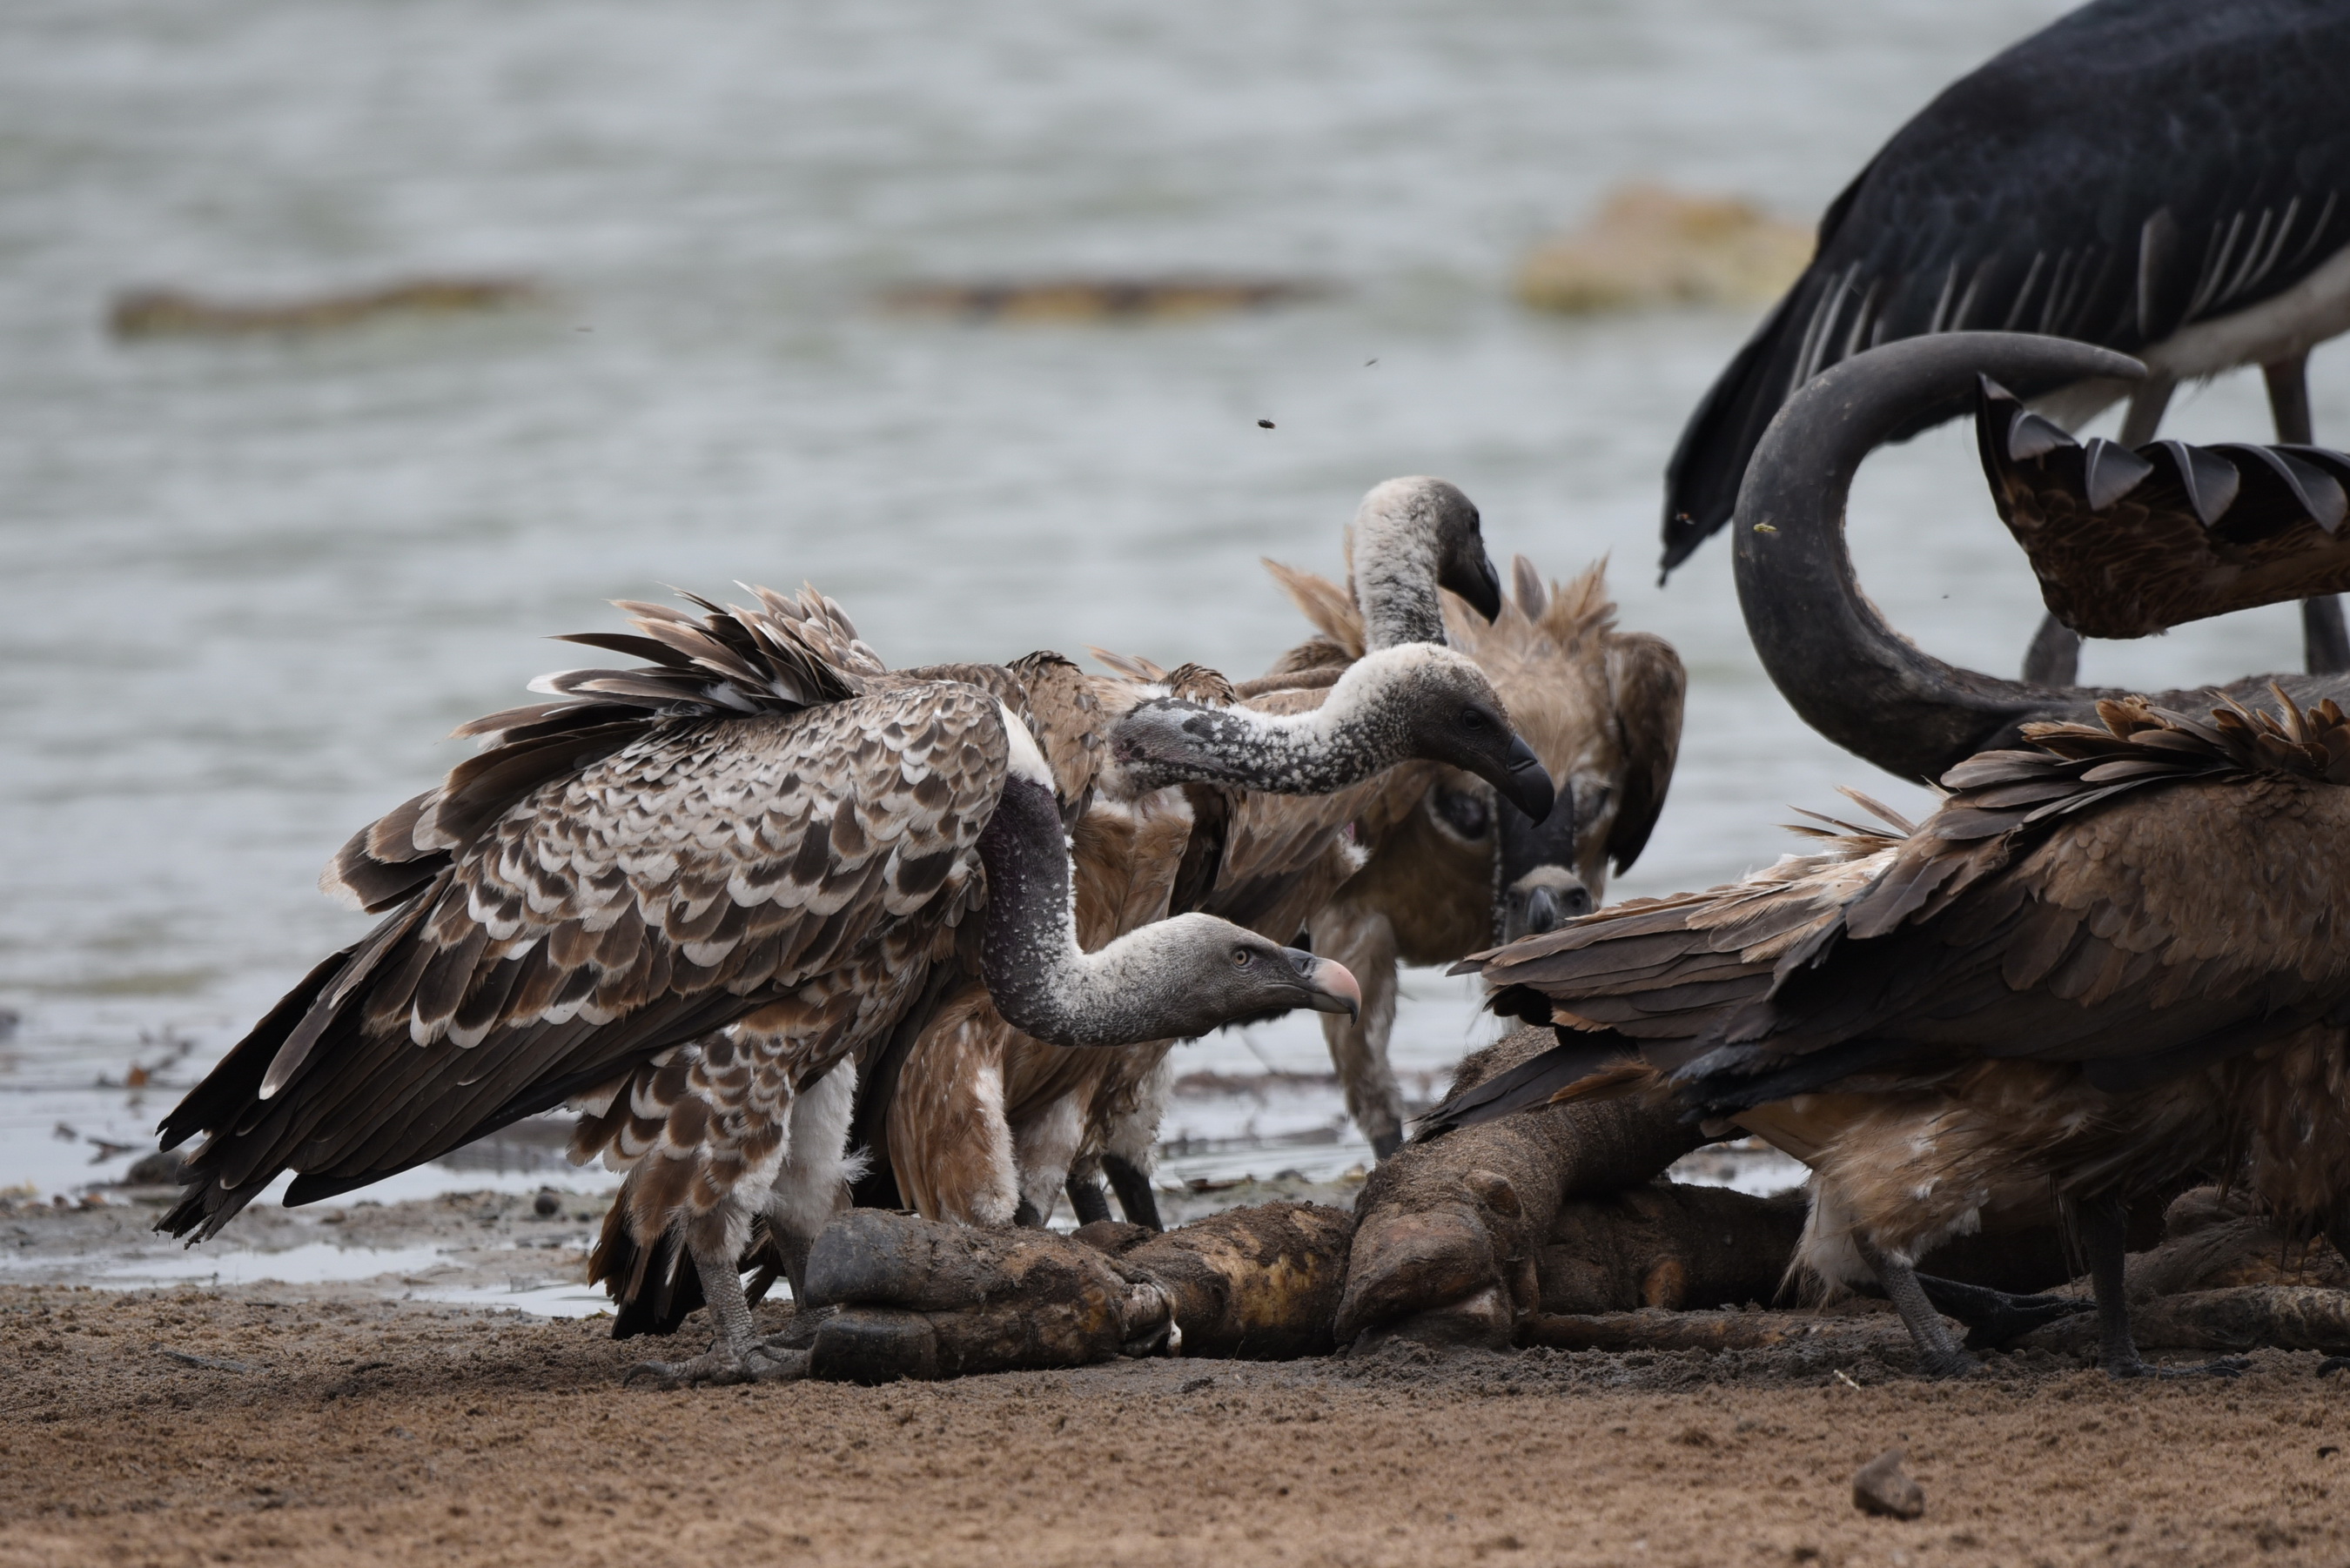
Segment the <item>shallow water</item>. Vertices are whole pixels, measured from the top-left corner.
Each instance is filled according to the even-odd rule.
[[[1626,623],[1669,636],[1693,671],[1688,731],[1670,807],[1626,893],[1726,877],[1780,853],[1786,804],[1826,805],[1838,781],[1918,801],[1804,730],[1762,679],[1740,628],[1719,546],[1659,590],[1651,581],[1659,471],[1683,415],[1752,324],[1733,311],[1567,322],[1522,313],[1505,293],[1515,255],[1627,178],[1741,194],[1807,216],[1940,84],[2063,8],[2050,0],[1855,6],[1817,0],[1182,6],[888,0],[831,11],[722,0],[673,5],[234,0],[193,12],[151,0],[23,0],[0,20],[0,1000],[22,1023],[0,1049],[0,1183],[63,1187],[115,1172],[172,1097],[319,953],[362,927],[311,890],[317,867],[353,826],[428,784],[463,752],[439,736],[562,659],[542,634],[611,623],[605,597],[816,579],[894,663],[1097,644],[1253,671],[1304,629],[1254,564],[1263,554],[1331,571],[1355,497],[1388,473],[1442,472],[1480,500],[1496,557],[1523,550],[1557,576],[1611,555]],[[2012,670],[2038,607],[1957,430],[1873,462],[1854,508],[1863,580],[1897,624],[1946,658]],[[873,292],[903,279],[1199,270],[1326,280],[1327,298],[1256,315],[1121,327],[978,327],[880,313]],[[109,341],[101,324],[115,289],[164,284],[237,297],[306,293],[426,272],[528,275],[546,302],[501,316],[389,323],[312,339]],[[2298,651],[2289,608],[2089,652],[2091,680],[2170,684],[2291,665]],[[1398,1044],[1409,1070],[1438,1073],[1479,1030],[1461,983],[1421,976]],[[1192,1047],[1186,1070],[1314,1069],[1320,1044],[1307,1022]],[[1274,1108],[1186,1103],[1169,1130],[1224,1138],[1332,1123],[1333,1095]],[[2256,385],[2241,377],[2181,403],[2168,433],[2220,439],[2265,431]],[[2314,362],[2319,435],[2350,436],[2350,373],[2334,349]]]

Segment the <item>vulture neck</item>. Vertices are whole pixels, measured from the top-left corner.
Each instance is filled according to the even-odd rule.
[[[1143,928],[1090,954],[1082,951],[1076,934],[1070,855],[1052,790],[1015,772],[977,843],[989,881],[983,944],[983,973],[996,1011],[1011,1025],[1047,1044],[1065,1046],[1118,1046],[1204,1033],[1223,1020],[1198,1018],[1186,1002],[1180,964],[1169,962],[1184,918]]]
[[[1444,644],[1447,639],[1438,584],[1442,566],[1434,524],[1422,511],[1402,512],[1384,506],[1366,509],[1356,519],[1352,549],[1355,595],[1363,615],[1367,652],[1418,642]]]
[[[1367,655],[1349,668],[1318,707],[1305,712],[1278,716],[1243,707],[1211,707],[1166,697],[1141,704],[1120,720],[1112,738],[1115,754],[1128,786],[1138,793],[1193,782],[1226,784],[1276,794],[1326,794],[1357,784],[1412,754],[1409,724],[1388,696],[1401,672],[1429,658],[1455,657],[1440,649],[1416,644]]]

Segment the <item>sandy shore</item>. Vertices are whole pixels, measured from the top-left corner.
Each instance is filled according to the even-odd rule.
[[[444,1304],[9,1285],[0,1294],[0,1564],[259,1563],[1131,1564],[1320,1563],[2319,1563],[2350,1560],[2350,1384],[2314,1378],[2315,1355],[2262,1353],[2244,1378],[2121,1385],[2046,1356],[2006,1357],[1965,1384],[1925,1384],[1907,1376],[1898,1324],[1863,1317],[1799,1351],[1700,1356],[1527,1353],[1439,1357],[1416,1348],[1283,1366],[1166,1360],[873,1389],[813,1384],[664,1393],[619,1383],[644,1343],[614,1344],[598,1320],[546,1321]],[[1904,1445],[1929,1503],[1915,1521],[1864,1517],[1851,1503],[1852,1470],[1889,1445]]]

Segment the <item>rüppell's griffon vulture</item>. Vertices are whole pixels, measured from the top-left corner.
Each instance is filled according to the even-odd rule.
[[[830,600],[756,591],[759,608],[629,605],[638,631],[570,639],[650,661],[635,669],[563,671],[536,684],[557,700],[474,722],[488,749],[354,837],[327,871],[325,885],[388,917],[368,938],[321,963],[171,1113],[164,1147],[209,1134],[187,1163],[190,1186],[159,1228],[206,1238],[289,1168],[289,1204],[343,1192],[428,1160],[521,1117],[569,1102],[584,1115],[575,1148],[631,1167],[627,1226],[640,1251],[681,1236],[718,1322],[709,1355],[655,1372],[666,1379],[734,1380],[795,1370],[754,1334],[736,1262],[753,1219],[773,1208],[799,1094],[969,974],[1033,1033],[1070,1044],[1124,1043],[1302,1006],[1354,1006],[1357,991],[1342,970],[1208,917],[1169,920],[1088,955],[1072,935],[1064,811],[1090,789],[1149,788],[1276,764],[1297,788],[1320,784],[1335,750],[1314,726],[1253,723],[1144,691],[1121,713],[1103,713],[1076,667],[1047,654],[1006,666],[889,672]],[[1505,773],[1513,742],[1499,701],[1464,659],[1452,670],[1388,666],[1356,687],[1360,710],[1421,744],[1461,731],[1460,751]]]
[[[1137,1222],[1158,1223],[1148,1176],[1170,1039],[1126,1051],[1075,1057],[1049,1049],[982,1008],[940,1020],[887,1077],[874,1080],[876,1147],[893,1177],[887,1193],[936,1217],[988,1224],[1048,1217],[1076,1161],[1102,1168]],[[1438,771],[1433,760],[1373,775],[1344,793],[1301,800],[1264,789],[1194,787],[1140,801],[1079,832],[1079,925],[1103,939],[1164,909],[1211,910],[1257,930],[1296,933],[1328,893],[1358,869],[1367,849],[1395,826]],[[1351,553],[1378,659],[1460,659],[1445,649],[1441,593],[1450,588],[1488,617],[1502,610],[1499,576],[1485,555],[1477,508],[1452,484],[1418,476],[1387,481],[1365,495],[1351,532]],[[1354,677],[1345,663],[1243,687],[1245,709],[1299,721],[1333,712]],[[1202,691],[1230,692],[1219,677],[1189,665],[1172,674],[1146,660],[1105,655],[1129,680],[1199,682]],[[1486,770],[1480,776],[1503,797],[1547,816],[1555,794]],[[1076,1188],[1081,1218],[1106,1211],[1088,1170]],[[1089,831],[1118,853],[1086,854]]]
[[[1487,673],[1556,785],[1556,803],[1546,819],[1533,820],[1475,779],[1451,771],[1434,778],[1361,868],[1308,918],[1311,950],[1346,964],[1365,988],[1361,1013],[1324,1032],[1350,1116],[1382,1159],[1402,1142],[1404,1103],[1388,1058],[1399,964],[1449,964],[1482,947],[1546,930],[1598,905],[1611,867],[1619,873],[1636,859],[1662,808],[1677,753],[1686,676],[1677,653],[1660,637],[1618,630],[1602,563],[1566,585],[1548,584],[1523,555],[1513,562],[1512,598],[1488,621],[1454,598],[1445,603],[1447,638]],[[1273,569],[1331,649],[1351,660],[1367,650],[1361,613],[1348,594],[1326,579],[1277,566]]]
[[[2122,1288],[2124,1206],[2195,1173],[2241,1178],[2282,1215],[2350,1238],[2350,879],[2334,870],[2350,815],[2350,724],[2330,701],[2307,711],[2279,696],[2273,711],[2226,705],[2199,718],[2133,700],[2101,704],[2097,724],[2031,724],[2022,744],[1974,756],[1944,775],[1951,795],[1915,830],[1835,836],[1826,850],[1701,893],[1630,902],[1475,959],[1501,1012],[1556,1025],[1560,1045],[1431,1111],[1421,1137],[1534,1105],[1617,1092],[1668,1094],[1692,1116],[1746,1127],[1807,1162],[1815,1173],[1798,1264],[1831,1284],[1879,1283],[1902,1314],[1929,1370],[1950,1374],[1970,1366],[1921,1289],[1912,1265],[1939,1241],[2057,1197],[2074,1215],[2091,1268],[2110,1372],[2142,1376]]]

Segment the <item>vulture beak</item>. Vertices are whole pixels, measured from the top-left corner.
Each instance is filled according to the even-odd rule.
[[[1547,819],[1556,800],[1553,783],[1534,751],[1522,737],[1514,737],[1504,763],[1509,773],[1506,780],[1493,781],[1505,797],[1532,821],[1540,824]]]
[[[1305,1005],[1316,1012],[1345,1012],[1350,1019],[1359,1016],[1362,996],[1357,978],[1343,965],[1296,949],[1284,949],[1283,953],[1311,996]]]
[[[1503,607],[1503,589],[1501,577],[1494,565],[1482,550],[1478,550],[1473,564],[1464,568],[1451,569],[1440,574],[1440,586],[1458,595],[1489,623],[1495,619]]]

